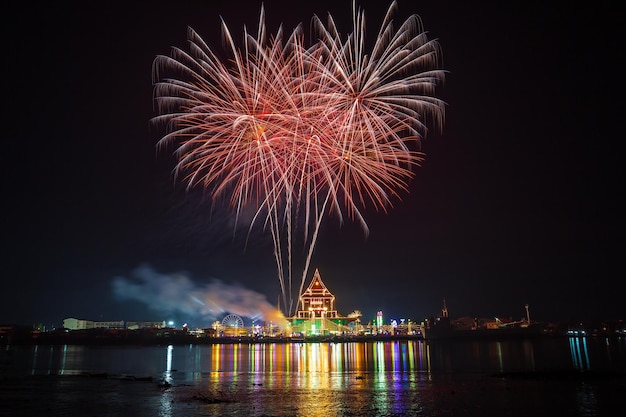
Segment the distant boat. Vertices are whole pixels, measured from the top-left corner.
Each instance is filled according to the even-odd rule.
[[[436,318],[426,320],[422,329],[422,335],[425,340],[480,338],[514,338],[540,336],[543,332],[543,324],[539,322],[531,322],[529,314],[528,305],[525,306],[526,310],[526,317],[518,321],[508,320],[503,320],[498,318],[490,319],[470,319],[466,318],[458,319],[453,321],[449,318],[445,300],[441,315]]]

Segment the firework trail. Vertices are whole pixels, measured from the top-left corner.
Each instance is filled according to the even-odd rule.
[[[301,24],[288,34],[281,27],[271,37],[266,33],[264,8],[261,9],[258,31],[255,36],[245,29],[242,47],[237,46],[226,24],[222,20],[222,33],[231,59],[223,62],[193,29],[188,29],[189,53],[174,47],[170,56],[158,56],[154,61],[155,99],[159,115],[153,119],[167,128],[159,143],[160,147],[174,146],[177,160],[174,173],[188,188],[199,186],[209,190],[214,201],[230,203],[236,217],[251,206],[255,212],[248,228],[258,224],[271,232],[285,308],[290,315],[293,308],[293,285],[294,241],[302,238],[305,256],[298,294],[302,291],[322,220],[326,214],[335,214],[341,222],[346,218],[359,222],[365,233],[369,232],[363,211],[368,206],[385,213],[408,187],[414,168],[421,163],[420,141],[426,133],[428,120],[440,128],[443,123],[444,103],[435,96],[435,88],[443,82],[445,72],[440,67],[441,56],[438,43],[427,38],[418,16],[411,16],[395,30],[391,19],[397,5],[394,1],[387,11],[370,52],[365,50],[365,13],[353,3],[353,32],[343,38],[330,14],[326,23],[314,15],[311,28],[316,41],[307,46]]]

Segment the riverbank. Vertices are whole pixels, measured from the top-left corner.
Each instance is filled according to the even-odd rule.
[[[254,344],[315,343],[334,343],[421,340],[431,341],[448,340],[476,340],[483,339],[506,340],[517,338],[560,337],[626,337],[622,321],[620,327],[609,327],[599,330],[545,327],[532,332],[514,332],[497,330],[475,331],[451,331],[440,334],[430,329],[413,335],[397,334],[353,335],[349,334],[337,335],[307,336],[291,337],[279,335],[271,336],[217,336],[205,333],[199,334],[173,328],[153,329],[102,329],[70,330],[64,329],[47,332],[41,332],[25,327],[15,327],[8,331],[0,332],[0,346],[17,345],[139,345],[149,346],[172,345]]]
[[[64,331],[14,335],[0,340],[0,345],[120,345],[199,345],[228,344],[305,343],[318,343],[322,342],[331,343],[379,341],[415,340],[423,340],[421,334],[415,335],[332,335],[299,337],[295,338],[283,336],[246,336],[228,337],[200,336],[176,329],[166,329],[159,331],[120,330],[91,329],[86,331]]]

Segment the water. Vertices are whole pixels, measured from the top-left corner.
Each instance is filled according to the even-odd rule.
[[[492,341],[454,341],[440,342],[408,341],[282,344],[229,344],[174,346],[6,346],[0,353],[0,416],[183,416],[543,416],[612,416],[621,408],[626,388],[626,338],[539,338],[530,340]]]

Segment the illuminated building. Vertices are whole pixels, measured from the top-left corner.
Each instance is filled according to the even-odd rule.
[[[98,328],[107,329],[124,329],[125,325],[124,321],[93,321],[81,319],[71,318],[67,318],[63,320],[63,327],[70,330],[82,330]]]
[[[63,320],[63,328],[70,330],[77,330],[98,329],[96,328],[105,329],[118,330],[123,329],[134,330],[148,328],[162,328],[166,327],[163,321],[158,322],[148,321],[132,321],[124,322],[123,320],[117,321],[95,321],[73,318],[67,318]]]
[[[378,328],[382,328],[383,324],[383,312],[378,310],[376,320],[376,325]]]
[[[312,281],[306,290],[300,295],[299,299],[298,308],[294,316],[290,318],[292,332],[307,335],[326,335],[347,333],[351,332],[350,323],[358,320],[359,316],[355,314],[347,316],[341,316],[335,308],[335,297],[327,288],[323,282],[320,275],[319,271],[316,268]]]

